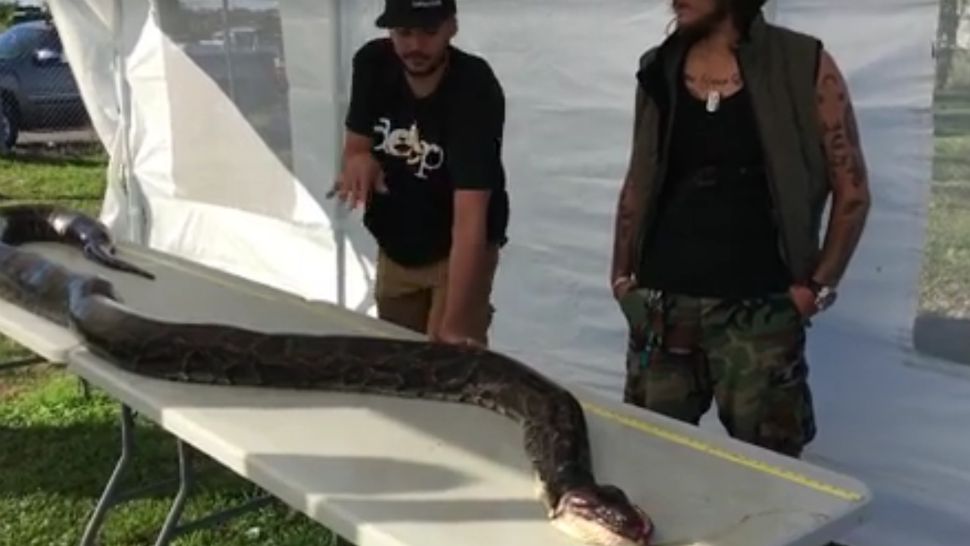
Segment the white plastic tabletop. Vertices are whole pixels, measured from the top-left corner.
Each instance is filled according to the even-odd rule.
[[[59,364],[66,363],[67,352],[78,345],[78,340],[73,334],[59,326],[4,300],[0,299],[0,332],[49,362]]]
[[[518,544],[564,546],[576,544],[550,527],[537,500],[519,429],[509,420],[477,408],[442,403],[342,394],[191,385],[146,379],[126,373],[77,346],[68,353],[69,368],[218,461],[360,546],[430,546]],[[572,387],[587,410],[596,475],[602,481],[618,484],[650,513],[658,526],[654,544],[710,546],[821,546],[843,534],[865,516],[870,491],[857,480],[726,438],[721,434],[686,425]],[[155,282],[109,271],[100,271],[115,283],[120,297],[139,312],[175,320],[210,320],[276,331],[360,333],[406,337],[412,335],[374,319],[324,304],[313,304],[146,250],[123,248],[121,254],[159,274]],[[89,272],[97,269],[68,249],[36,244],[42,253]]]

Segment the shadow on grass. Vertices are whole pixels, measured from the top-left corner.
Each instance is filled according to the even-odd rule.
[[[23,164],[53,166],[99,167],[104,166],[107,160],[103,146],[99,143],[61,143],[53,145],[33,144],[19,145],[3,158],[9,161]]]
[[[82,423],[63,426],[36,426],[18,427],[0,426],[0,468],[5,469],[0,475],[0,496],[24,496],[42,492],[66,497],[87,498],[93,501],[99,497],[120,453],[120,427],[114,422],[99,424]],[[174,439],[159,429],[139,423],[136,429],[135,453],[124,482],[127,489],[177,477],[177,459]],[[205,490],[216,493],[236,493],[246,483],[215,463],[201,456],[197,456],[195,468],[200,473],[204,472]],[[174,482],[169,488],[151,494],[150,498],[171,498],[177,486]]]
[[[75,156],[71,155],[51,154],[26,154],[16,153],[4,158],[14,162],[29,165],[41,165],[51,167],[70,167],[99,168],[105,166],[105,160],[97,157],[93,157],[89,154],[79,155]]]
[[[39,203],[43,202],[48,203],[52,201],[98,201],[102,200],[104,196],[100,194],[87,194],[89,195],[76,194],[44,195],[40,198],[29,196],[25,196],[9,195],[0,193],[0,204]]]
[[[0,400],[0,530],[0,544],[76,544],[121,452],[118,404],[94,391],[90,398],[81,397],[76,384],[60,372],[42,370],[0,374],[0,383],[21,387]],[[156,425],[136,417],[134,451],[121,484],[121,493],[165,482],[164,487],[145,492],[110,509],[100,536],[103,545],[132,546],[153,543],[176,493],[178,472],[176,439]],[[258,546],[285,544],[296,546],[352,546],[315,522],[277,501],[262,509],[238,516],[216,527],[190,533],[172,542],[173,546],[225,546],[243,543]],[[234,507],[265,492],[202,454],[192,452],[196,482],[181,521],[186,523],[218,510]]]
[[[914,345],[917,351],[927,355],[960,364],[970,365],[970,319],[955,318],[933,313],[927,313],[917,317],[913,329]]]

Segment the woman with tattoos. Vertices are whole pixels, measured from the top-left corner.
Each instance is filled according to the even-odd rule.
[[[797,458],[816,433],[805,351],[805,336],[810,317],[829,306],[862,233],[870,203],[866,168],[849,92],[836,63],[816,38],[765,22],[761,11],[765,0],[673,0],[677,29],[640,59],[632,151],[618,206],[611,280],[614,294],[630,325],[625,401],[696,425],[716,399],[719,418],[731,436]],[[821,235],[823,207],[831,197],[832,206],[823,241]]]

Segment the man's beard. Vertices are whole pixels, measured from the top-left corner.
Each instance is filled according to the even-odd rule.
[[[411,76],[417,78],[421,78],[429,76],[434,73],[444,64],[447,59],[447,54],[443,54],[439,58],[428,64],[423,68],[417,70],[410,68],[406,62],[402,62],[404,70]],[[422,55],[422,61],[424,58]]]
[[[716,0],[716,5],[713,12],[696,21],[689,24],[678,27],[678,31],[689,40],[692,41],[703,39],[709,36],[721,24],[729,17],[728,0]]]

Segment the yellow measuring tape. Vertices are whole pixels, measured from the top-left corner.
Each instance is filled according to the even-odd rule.
[[[826,493],[847,501],[860,502],[866,497],[857,492],[822,482],[807,476],[766,463],[762,461],[723,449],[641,420],[626,416],[589,402],[581,401],[581,404],[587,411],[639,431],[754,470],[821,492]],[[180,264],[126,247],[125,250],[144,259],[168,266],[194,276],[206,279],[227,288],[269,301],[280,301],[280,298],[261,293],[247,286],[236,284],[202,270],[184,267]],[[294,298],[293,303],[316,315],[337,320],[355,330],[359,330],[359,325],[348,319],[330,314],[310,303]]]
[[[801,474],[788,470],[736,453],[723,449],[655,425],[624,415],[615,412],[592,403],[581,402],[582,406],[590,412],[637,430],[733,463],[756,470],[769,475],[796,483],[805,487],[829,494],[847,501],[859,502],[866,498],[861,494],[851,490],[828,484]]]

